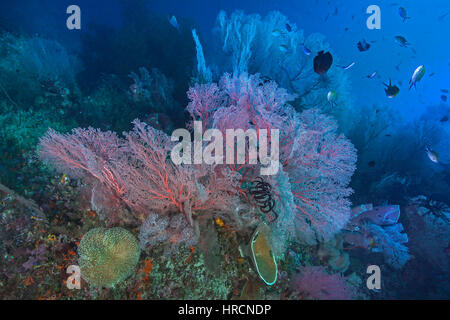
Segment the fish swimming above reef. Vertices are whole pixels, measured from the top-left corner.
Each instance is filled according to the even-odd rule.
[[[362,51],[366,51],[370,48],[370,44],[368,43],[363,39],[364,40],[362,40],[357,43],[357,48],[358,46],[359,51],[364,52]]]
[[[406,47],[410,45],[407,41],[403,36],[397,35],[399,36],[395,36],[395,41],[402,47]]]
[[[279,47],[280,51],[283,52],[287,52],[288,50],[288,49],[287,45],[283,44],[282,43]]]
[[[292,31],[292,28],[291,27],[287,22],[285,26],[287,31],[290,32]]]
[[[336,66],[344,70],[348,70],[349,69],[355,65],[355,62],[353,62],[345,66],[338,65]]]
[[[441,99],[443,102],[447,102],[447,96],[445,95],[441,95]]]
[[[392,84],[390,79],[389,84],[383,83],[386,86],[385,91],[387,97],[389,98],[393,98],[398,94],[400,90],[397,86],[393,85]]]
[[[427,155],[430,160],[435,163],[439,163],[439,154],[436,152],[427,147],[426,150]]]
[[[375,72],[373,72],[372,74],[365,76],[369,79],[373,79],[377,74],[376,70]]]
[[[332,64],[333,60],[333,59],[332,55],[328,52],[324,53],[324,51],[320,51],[314,59],[313,63],[314,71],[318,74],[325,74],[330,68]]]
[[[329,91],[327,94],[327,99],[329,103],[333,106],[335,106],[336,105],[337,93],[336,91]]]
[[[407,12],[405,8],[403,7],[399,7],[398,12],[401,18],[403,18],[403,22],[407,21],[406,20],[406,19],[410,19],[411,18],[407,16]]]
[[[272,35],[275,37],[279,37],[282,33],[280,29],[275,29],[273,30],[272,31]]]
[[[409,82],[410,86],[409,89],[413,88],[412,87],[413,85],[416,89],[416,83],[420,81],[423,77],[425,73],[425,69],[423,65],[420,65],[420,66],[416,68]]]
[[[304,54],[309,56],[311,54],[311,50],[308,48],[303,44],[302,45],[302,49],[304,53]]]

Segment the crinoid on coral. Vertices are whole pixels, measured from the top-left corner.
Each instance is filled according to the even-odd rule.
[[[139,244],[136,238],[132,233],[125,229],[116,227],[111,229],[99,228],[92,229],[84,235],[80,242],[78,250],[80,268],[82,277],[91,285],[98,287],[113,287],[128,277],[134,272],[140,256],[140,251]]]
[[[348,219],[350,203],[347,198],[352,190],[346,187],[355,168],[356,154],[354,147],[343,135],[338,135],[336,122],[313,108],[298,114],[287,102],[294,98],[272,81],[264,81],[259,76],[244,74],[238,75],[225,74],[219,84],[196,85],[188,91],[191,101],[187,108],[193,121],[199,120],[206,125],[201,128],[202,132],[210,126],[226,136],[230,130],[238,130],[258,132],[260,140],[263,130],[271,133],[279,142],[266,135],[267,149],[264,153],[259,147],[259,162],[250,163],[247,159],[251,145],[244,139],[243,149],[235,139],[226,147],[244,154],[243,162],[221,163],[194,165],[183,163],[178,165],[171,161],[175,144],[166,134],[138,120],[133,121],[134,130],[124,134],[125,138],[119,138],[116,134],[93,129],[74,129],[71,134],[60,134],[51,130],[41,139],[40,150],[41,158],[48,161],[62,171],[87,180],[94,186],[107,189],[107,194],[129,207],[137,222],[141,222],[152,212],[164,215],[179,213],[184,215],[190,227],[196,227],[196,220],[214,217],[222,213],[227,222],[235,226],[244,225],[255,218],[237,214],[233,208],[249,196],[246,183],[255,179],[265,168],[274,166],[270,174],[276,184],[285,186],[282,191],[275,189],[268,203],[264,202],[263,211],[267,208],[275,209],[277,216],[274,226],[288,226],[289,233],[295,216],[298,240],[312,244],[329,239],[344,226]],[[278,207],[276,197],[280,197],[282,210]],[[113,217],[105,215],[106,220]]]
[[[294,98],[287,91],[281,88],[273,81],[265,81],[258,75],[249,75],[245,73],[239,75],[224,75],[218,85],[214,84],[195,85],[188,93],[191,101],[187,108],[193,120],[201,120],[203,124],[207,124],[204,130],[210,126],[226,134],[226,129],[257,130],[264,129],[268,130],[277,129],[279,133],[279,163],[289,178],[288,188],[292,193],[296,208],[297,239],[310,244],[331,239],[347,222],[350,212],[350,201],[346,198],[353,192],[347,186],[355,169],[356,151],[351,142],[342,135],[337,134],[337,123],[331,117],[324,115],[317,109],[311,109],[298,113],[287,103]],[[241,185],[238,189],[242,195],[247,196],[242,186],[254,180],[259,173],[260,164],[243,163],[229,166],[241,175]],[[264,206],[264,210],[273,206],[269,198],[268,206]],[[280,212],[274,211],[279,215],[290,211]],[[246,153],[251,146],[246,144]]]

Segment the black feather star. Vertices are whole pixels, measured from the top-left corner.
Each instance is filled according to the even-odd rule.
[[[264,181],[262,177],[257,177],[252,183],[251,187],[249,188],[249,192],[260,209],[261,211],[271,217],[271,212],[276,216],[269,221],[271,222],[275,221],[278,217],[278,214],[273,211],[275,206],[275,202],[272,191],[272,186],[268,182]]]

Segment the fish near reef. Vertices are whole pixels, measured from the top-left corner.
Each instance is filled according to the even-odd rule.
[[[416,68],[409,82],[410,86],[409,89],[413,88],[412,87],[413,85],[416,89],[416,83],[420,81],[423,77],[425,74],[425,69],[423,65],[420,65],[420,66]]]
[[[304,54],[309,56],[311,54],[311,50],[304,45],[303,43],[302,46],[302,50],[304,53]]]
[[[407,16],[407,12],[405,8],[403,7],[399,7],[398,12],[401,18],[403,18],[403,22],[404,22],[408,19],[409,19],[411,18]]]
[[[398,35],[399,36],[395,36],[395,39],[398,44],[402,47],[407,47],[409,44],[406,39],[402,36]]]
[[[357,46],[358,50],[362,52],[365,51],[369,50],[370,46],[369,42],[368,44],[364,39],[362,40],[357,43]]]
[[[333,62],[333,58],[331,54],[328,52],[324,53],[324,51],[319,51],[313,62],[314,71],[318,74],[325,74],[330,68]]]
[[[390,98],[394,98],[399,93],[400,89],[396,86],[391,84],[391,80],[390,79],[389,84],[384,83],[385,87],[386,85],[385,92],[387,97]]]
[[[435,151],[434,151],[427,147],[426,150],[427,155],[430,160],[435,163],[439,163],[439,154]]]
[[[337,96],[337,92],[335,91],[329,91],[327,94],[327,99],[329,103],[333,106],[337,105],[336,104]]]

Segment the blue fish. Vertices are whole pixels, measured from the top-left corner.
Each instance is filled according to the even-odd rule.
[[[292,30],[291,26],[287,23],[286,24],[286,30],[289,32],[293,31]]]
[[[302,45],[302,49],[304,53],[305,54],[309,56],[311,54],[311,50],[307,48],[303,43]]]
[[[171,16],[173,17],[169,18],[169,22],[172,26],[178,30],[179,30],[179,25],[177,20],[175,16]]]
[[[368,79],[372,79],[376,76],[377,72],[376,71],[371,74],[366,76]]]

